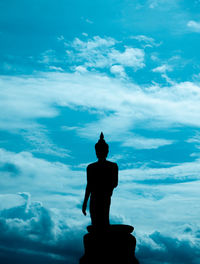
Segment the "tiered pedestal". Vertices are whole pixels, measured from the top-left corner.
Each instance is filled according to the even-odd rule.
[[[85,252],[84,256],[80,260],[80,264],[134,264],[139,263],[135,257],[135,253],[136,241],[135,237],[131,234],[134,228],[132,226],[124,225],[110,225],[107,227],[97,229],[92,226],[87,226],[88,233],[84,237],[84,244]]]

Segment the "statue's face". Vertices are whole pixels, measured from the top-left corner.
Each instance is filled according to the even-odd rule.
[[[98,159],[105,159],[107,157],[108,153],[108,151],[106,150],[96,150],[96,155]]]

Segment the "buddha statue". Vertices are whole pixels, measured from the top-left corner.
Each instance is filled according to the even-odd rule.
[[[118,167],[116,163],[111,162],[106,159],[109,151],[109,145],[105,142],[103,133],[101,131],[100,138],[95,146],[96,155],[98,159],[96,162],[92,163],[87,166],[87,183],[85,193],[84,201],[82,207],[82,211],[84,215],[86,215],[86,211],[88,199],[90,198],[90,203],[89,207],[92,226],[96,228],[103,228],[109,225],[109,213],[111,201],[111,197],[113,192],[113,189],[117,187],[118,183]]]

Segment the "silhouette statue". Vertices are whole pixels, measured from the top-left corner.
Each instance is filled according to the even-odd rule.
[[[86,211],[88,199],[90,198],[90,213],[92,225],[87,227],[88,233],[84,235],[83,240],[85,252],[81,258],[79,264],[137,264],[139,263],[135,256],[136,238],[131,234],[134,229],[132,226],[126,225],[110,225],[109,220],[109,213],[112,193],[114,188],[118,186],[118,168],[117,164],[106,160],[109,148],[107,143],[105,142],[103,133],[101,132],[99,141],[95,144],[95,148],[98,161],[88,165],[87,170],[87,182],[82,210],[83,214],[86,215]]]
[[[101,131],[100,139],[95,145],[96,154],[98,161],[88,165],[87,170],[87,183],[84,200],[83,204],[82,209],[83,214],[86,215],[86,211],[88,199],[90,198],[90,214],[92,226],[96,228],[103,228],[109,225],[109,213],[112,193],[114,188],[118,186],[118,168],[117,164],[106,160],[108,154],[109,148],[108,144],[105,142],[103,133]]]

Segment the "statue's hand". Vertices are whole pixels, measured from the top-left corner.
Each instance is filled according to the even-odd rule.
[[[87,206],[84,202],[82,208],[82,212],[86,217],[87,212],[86,214],[86,208]]]

